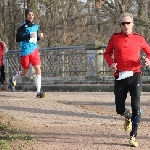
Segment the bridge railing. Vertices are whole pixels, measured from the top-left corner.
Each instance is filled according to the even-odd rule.
[[[95,48],[87,48],[84,46],[66,46],[62,47],[46,48],[40,49],[41,62],[42,76],[51,80],[55,79],[56,80],[74,80],[86,78],[91,77],[98,78],[102,77],[107,76],[113,77],[113,73],[108,66],[104,59],[103,54],[106,47],[106,46]],[[6,56],[6,64],[5,69],[6,75],[8,78],[13,76],[21,69],[20,62],[19,50],[9,50]],[[142,67],[144,77],[145,76],[150,76],[150,69],[147,67],[143,65],[143,69]],[[30,77],[34,77],[34,70],[30,67],[28,76]]]
[[[103,52],[98,54],[97,53],[96,54],[97,50],[85,50],[85,46],[67,46],[63,47],[59,47],[49,48],[40,49],[41,62],[42,76],[49,77],[56,77],[75,76],[86,76],[89,69],[92,69],[89,71],[93,71],[96,76],[97,72],[96,74],[97,63],[97,59],[98,55],[103,55]],[[6,65],[5,70],[6,68],[6,75],[7,73],[10,77],[11,76],[17,73],[21,68],[20,63],[19,50],[9,50],[6,56]],[[103,67],[104,69],[100,71],[105,72],[104,70],[105,70],[106,66],[105,67],[104,62],[103,62],[100,64],[102,69]]]

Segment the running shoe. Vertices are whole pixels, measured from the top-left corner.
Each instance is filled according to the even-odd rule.
[[[131,119],[132,113],[129,109],[125,109],[125,118],[124,127],[125,131],[130,131],[132,127],[132,124]]]
[[[132,124],[131,119],[125,118],[124,127],[125,131],[130,131],[132,127]]]
[[[44,93],[46,92],[41,92],[37,93],[36,97],[39,98],[44,98],[46,94]]]
[[[137,147],[138,146],[138,142],[136,141],[134,136],[131,136],[129,142],[130,146],[133,147]]]
[[[12,92],[16,91],[15,90],[16,82],[15,80],[13,83],[12,78],[13,80],[12,76],[9,80],[9,87]]]

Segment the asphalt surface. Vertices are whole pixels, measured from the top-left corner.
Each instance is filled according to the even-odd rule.
[[[42,126],[42,130],[37,131],[34,133],[39,135],[38,140],[43,142],[40,148],[35,150],[55,150],[59,149],[66,150],[98,150],[105,149],[128,150],[128,149],[132,150],[129,145],[128,141],[129,137],[129,132],[125,132],[123,128],[124,118],[116,114],[115,109],[114,100],[114,96],[113,92],[47,92],[45,98],[36,98],[36,92],[0,92],[0,111],[8,114],[20,120],[23,120],[31,123],[34,125],[38,125]],[[149,140],[150,140],[149,128],[150,124],[150,104],[149,99],[150,95],[149,91],[141,94],[141,107],[142,117],[140,125],[137,139],[139,143],[137,150],[149,150],[150,148]],[[126,102],[126,107],[130,108],[130,96],[129,93]],[[43,143],[47,145],[46,147],[47,148],[43,147]]]
[[[118,117],[112,116],[114,117],[103,114],[101,114],[96,111],[86,109],[85,110],[83,106],[96,106],[103,104],[107,99],[106,105],[110,106],[115,109],[113,93],[89,92],[81,92],[75,93],[77,92],[47,92],[45,98],[35,98],[36,93],[34,92],[0,92],[0,111],[2,111],[20,119],[21,119],[48,126],[53,125],[66,125],[87,124],[87,125],[108,123],[112,124],[117,122],[114,120]],[[118,125],[119,124],[123,121],[119,120],[121,121],[117,121]]]

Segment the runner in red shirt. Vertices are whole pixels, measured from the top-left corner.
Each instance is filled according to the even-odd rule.
[[[133,29],[132,29],[134,25],[133,18],[132,14],[128,13],[125,13],[120,16],[120,24],[122,32],[113,34],[104,53],[104,57],[106,61],[111,68],[114,72],[115,81],[114,90],[115,98],[116,110],[117,114],[119,114],[126,117],[125,118],[124,128],[126,131],[130,131],[130,138],[129,142],[131,146],[138,146],[138,144],[135,138],[137,135],[137,131],[141,116],[140,109],[140,100],[142,84],[142,78],[141,65],[142,67],[139,57],[140,59],[140,52],[141,48],[146,54],[148,56],[143,58],[145,62],[146,65],[150,66],[150,47],[146,41],[142,36],[137,33],[133,32]],[[127,97],[127,96],[128,91],[130,93],[131,99],[131,103],[132,113],[126,108],[125,107],[125,101]]]
[[[5,74],[5,54],[7,53],[8,49],[5,43],[6,42],[1,41],[1,38],[0,40],[0,81],[3,85],[3,89],[7,91],[8,89],[8,85],[6,81]]]

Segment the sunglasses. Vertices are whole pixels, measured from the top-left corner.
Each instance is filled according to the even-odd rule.
[[[126,24],[128,25],[132,22],[121,22],[121,25],[125,25]]]

